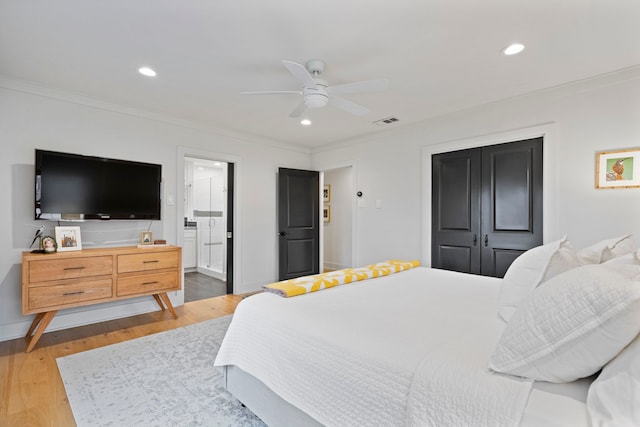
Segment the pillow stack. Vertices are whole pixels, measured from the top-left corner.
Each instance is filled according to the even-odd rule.
[[[499,309],[498,316],[507,323],[519,305],[542,283],[559,274],[582,265],[580,259],[565,236],[561,239],[532,249],[522,254],[511,264],[504,277],[504,282],[500,292]]]
[[[630,235],[602,241],[576,253],[565,238],[533,249],[518,257],[506,273],[500,295],[499,316],[508,323],[489,361],[490,369],[497,372],[549,382],[568,382],[602,372],[589,389],[587,407],[594,426],[613,426],[640,425],[640,249],[636,252]]]
[[[633,266],[606,267],[602,265],[588,265],[571,270],[564,274],[556,276],[540,287],[526,300],[514,314],[506,328],[490,360],[490,366],[493,370],[538,380],[554,382],[568,382],[594,374],[625,347],[640,331],[640,268]]]
[[[579,251],[578,255],[583,263],[588,264],[599,264],[633,252],[635,250],[635,246],[630,234],[629,234],[615,238],[604,240],[593,245],[585,248]]]

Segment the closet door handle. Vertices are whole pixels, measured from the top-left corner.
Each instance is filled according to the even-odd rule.
[[[487,247],[488,245],[488,235],[485,234],[484,239],[484,246]]]
[[[473,246],[477,246],[477,234],[474,234],[473,237]]]

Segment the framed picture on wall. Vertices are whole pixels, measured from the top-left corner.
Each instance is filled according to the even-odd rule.
[[[596,189],[603,189],[628,188],[640,188],[640,148],[603,152],[598,152],[596,156]]]
[[[64,251],[73,251],[82,250],[81,237],[80,227],[76,226],[57,226],[55,228],[55,232],[57,247],[57,251],[61,252]]]
[[[323,209],[323,221],[326,222],[330,222],[330,206],[324,206]]]
[[[324,185],[323,190],[323,202],[330,202],[331,194],[331,186],[329,185]]]

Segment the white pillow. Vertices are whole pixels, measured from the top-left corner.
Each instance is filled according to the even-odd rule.
[[[507,323],[517,308],[540,284],[565,271],[578,267],[582,264],[565,235],[562,239],[530,249],[515,259],[505,274],[500,291],[498,316]]]
[[[626,235],[610,239],[603,240],[595,244],[582,249],[577,253],[582,262],[586,264],[598,264],[625,254],[635,251],[635,246],[631,234]]]
[[[531,297],[522,304],[506,327],[490,359],[489,367],[495,371],[549,382],[567,382],[594,374],[625,347],[640,331],[640,266],[616,264],[610,266],[600,264],[583,266],[566,272],[553,278],[535,290]]]
[[[640,334],[625,349],[605,366],[599,376],[590,386],[587,398],[587,407],[593,427],[625,427],[640,426]]]
[[[608,265],[623,264],[640,265],[640,248],[639,250],[631,253],[614,258],[605,262]]]

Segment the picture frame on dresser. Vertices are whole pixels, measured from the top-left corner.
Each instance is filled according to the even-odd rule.
[[[153,235],[151,231],[142,231],[140,235],[140,240],[139,244],[144,245],[151,245],[154,243],[153,239]]]
[[[72,251],[78,251],[82,250],[81,233],[79,226],[55,226],[55,232],[57,247],[57,252]]]
[[[57,251],[57,242],[55,238],[50,236],[45,236],[41,239],[40,248],[44,253],[52,253]]]

